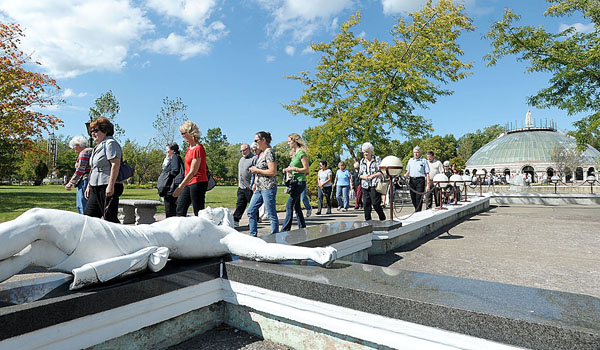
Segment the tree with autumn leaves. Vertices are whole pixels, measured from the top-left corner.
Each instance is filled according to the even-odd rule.
[[[56,95],[60,88],[52,78],[44,74],[30,71],[24,67],[29,64],[39,65],[39,62],[32,61],[31,57],[19,49],[20,40],[24,35],[18,24],[12,24],[0,23],[0,89],[0,177],[5,177],[14,167],[16,151],[28,151],[32,146],[32,139],[41,136],[43,131],[47,131],[62,126],[62,121],[52,114],[41,112],[44,108],[64,102]]]

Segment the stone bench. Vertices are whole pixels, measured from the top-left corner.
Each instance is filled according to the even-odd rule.
[[[123,199],[119,199],[119,210],[120,214],[119,218],[123,224],[150,224],[156,221],[154,217],[157,211],[156,207],[162,204],[162,202],[154,200],[143,200]]]

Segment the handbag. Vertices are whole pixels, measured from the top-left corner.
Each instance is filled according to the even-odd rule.
[[[134,173],[132,169],[126,160],[121,160],[121,162],[118,175],[116,181],[118,182],[122,182],[127,179],[132,177]],[[105,155],[105,159],[106,157],[108,160],[106,153],[106,143],[104,143],[103,147]]]
[[[157,183],[158,195],[161,197],[165,197],[168,193],[173,181],[173,179],[168,172],[161,172],[158,179]]]
[[[216,186],[216,182],[212,174],[208,169],[208,166],[207,168],[207,174],[208,180],[207,187],[206,191],[210,191],[211,190]]]
[[[379,180],[376,186],[376,190],[378,193],[386,195],[388,192],[389,184],[383,180]]]

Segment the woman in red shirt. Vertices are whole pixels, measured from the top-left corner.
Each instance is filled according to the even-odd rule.
[[[198,211],[205,208],[205,196],[207,188],[208,180],[206,162],[206,153],[203,145],[199,143],[200,134],[198,126],[194,122],[186,121],[181,125],[179,129],[184,140],[189,143],[184,160],[185,166],[185,177],[172,196],[177,198],[177,216],[186,216],[190,205],[193,204],[194,215],[198,216]]]

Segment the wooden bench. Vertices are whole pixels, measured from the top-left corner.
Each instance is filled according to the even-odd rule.
[[[120,215],[119,218],[123,224],[150,224],[156,221],[154,217],[157,210],[157,206],[162,204],[162,202],[154,200],[147,200],[119,199],[119,211]]]

